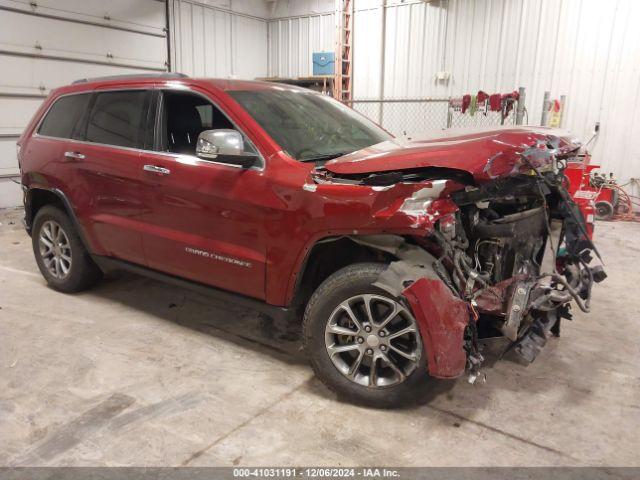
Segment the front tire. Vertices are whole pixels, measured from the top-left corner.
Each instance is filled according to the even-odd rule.
[[[316,374],[325,385],[348,401],[379,408],[397,407],[411,402],[422,394],[428,379],[426,360],[417,324],[407,305],[400,299],[373,285],[387,265],[376,263],[361,263],[348,266],[336,272],[324,281],[312,296],[306,307],[303,324],[305,349]]]
[[[41,208],[35,216],[32,233],[32,245],[37,264],[41,273],[49,286],[56,290],[67,293],[73,293],[88,289],[96,283],[101,277],[102,273],[92,260],[82,242],[68,215],[60,209],[50,205]]]

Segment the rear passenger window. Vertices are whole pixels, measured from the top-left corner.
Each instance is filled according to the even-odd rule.
[[[77,94],[62,97],[57,100],[49,110],[41,124],[38,131],[39,135],[61,138],[77,138],[78,130],[81,118],[88,104],[90,98],[90,94]]]
[[[127,147],[144,148],[145,127],[149,96],[148,91],[125,91],[97,93],[87,121],[85,139],[90,142]]]

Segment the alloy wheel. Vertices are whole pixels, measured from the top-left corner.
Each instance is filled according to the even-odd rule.
[[[60,224],[53,220],[49,220],[43,223],[40,233],[38,242],[40,255],[43,261],[45,267],[52,276],[58,279],[65,279],[71,270],[72,260],[72,254],[70,242],[66,233]]]
[[[334,366],[348,379],[360,385],[372,388],[382,388],[396,385],[405,381],[418,365],[422,351],[421,341],[416,322],[408,309],[398,302],[384,296],[372,294],[363,294],[349,298],[338,305],[329,317],[325,331],[325,343],[327,352]]]

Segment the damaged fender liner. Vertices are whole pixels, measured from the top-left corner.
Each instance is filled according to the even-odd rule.
[[[464,332],[470,320],[470,313],[466,302],[454,296],[448,287],[440,280],[421,278],[404,290],[403,295],[408,301],[419,326],[427,358],[428,371],[431,376],[438,378],[452,378],[460,376],[464,373],[467,361],[467,356],[464,346]]]
[[[467,363],[467,352],[465,348],[465,330],[472,320],[468,304],[463,300],[453,294],[450,288],[440,279],[433,266],[436,261],[435,257],[418,246],[407,243],[403,237],[392,235],[369,235],[371,236],[349,237],[354,241],[363,245],[385,251],[396,256],[399,260],[391,263],[380,275],[374,285],[397,297],[402,297],[406,299],[418,324],[427,360],[428,373],[435,378],[454,378],[464,374]]]

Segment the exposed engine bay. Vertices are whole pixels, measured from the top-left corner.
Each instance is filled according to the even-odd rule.
[[[588,266],[597,251],[588,236],[583,216],[562,186],[560,174],[549,173],[532,176],[511,177],[486,184],[478,190],[455,192],[451,197],[461,209],[456,219],[456,231],[448,234],[441,229],[433,234],[443,253],[442,261],[446,261],[453,272],[451,284],[459,298],[469,301],[478,317],[477,329],[486,332],[496,329],[513,342],[509,347],[529,362],[534,360],[550,334],[559,334],[561,318],[571,319],[569,303],[572,299],[581,310],[588,313],[592,284],[603,280],[606,276],[601,265],[593,267]],[[475,345],[467,345],[472,353]]]
[[[406,299],[421,327],[430,375],[441,378],[453,378],[467,370],[474,380],[483,361],[478,340],[483,337],[505,336],[510,342],[506,351],[513,351],[528,362],[532,362],[552,335],[559,335],[561,319],[570,319],[572,303],[588,313],[592,285],[607,278],[602,265],[589,265],[599,255],[591,240],[583,208],[576,204],[563,185],[566,160],[577,153],[580,146],[563,137],[541,136],[529,144],[491,140],[497,152],[484,162],[456,160],[455,168],[446,167],[440,156],[422,168],[387,169],[380,172],[341,171],[342,163],[329,171],[318,170],[315,182],[367,185],[378,191],[412,183],[427,185],[404,201],[397,211],[413,218],[412,228],[433,223],[423,235],[389,237],[384,235],[352,237],[354,241],[392,254],[396,259],[380,277],[377,286]],[[441,149],[437,153],[448,154],[449,150]]]

